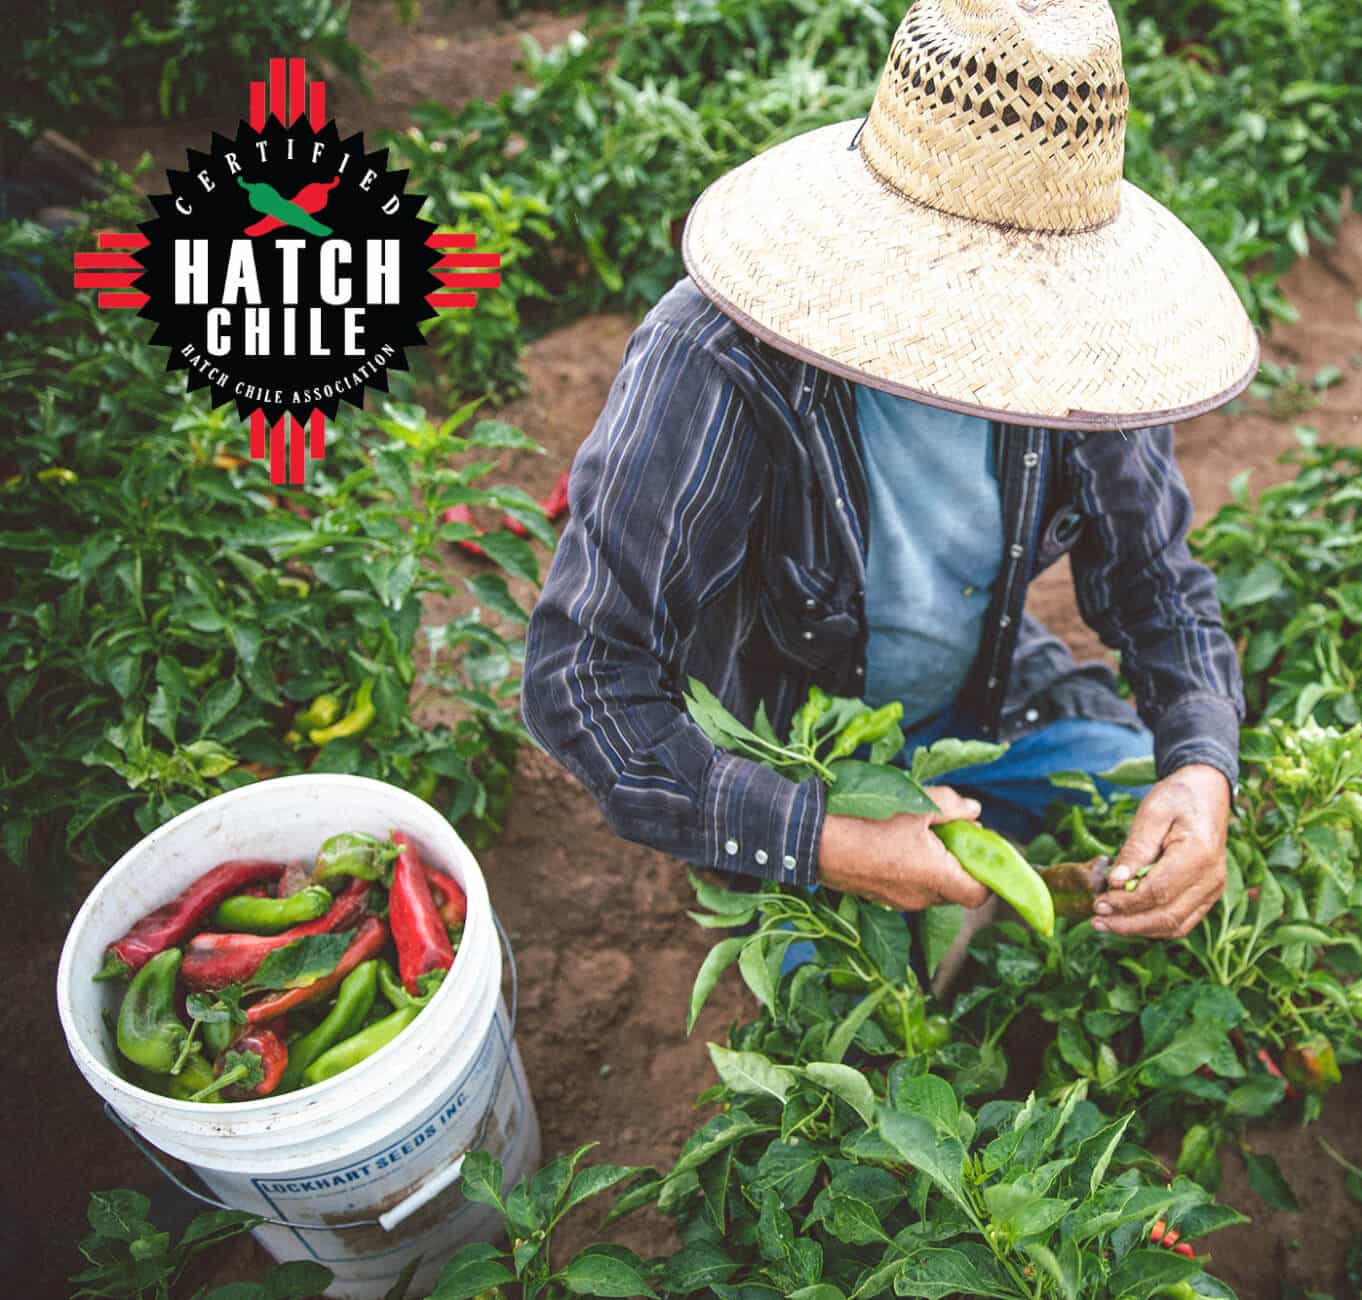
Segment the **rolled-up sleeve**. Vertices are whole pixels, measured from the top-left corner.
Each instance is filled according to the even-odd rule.
[[[573,461],[568,488],[570,515],[527,630],[521,702],[523,720],[532,737],[586,787],[617,834],[701,866],[795,883],[813,883],[826,799],[818,777],[798,784],[750,760],[718,749],[688,715],[674,667],[691,638],[702,634],[702,610],[741,573],[767,470],[766,452],[739,388],[702,341],[665,322],[647,320],[634,331],[598,421]]]
[[[1224,773],[1232,786],[1238,781],[1238,735],[1245,708],[1236,647],[1224,629],[1213,574],[1190,555],[1185,536],[1193,518],[1190,496],[1174,455],[1171,425],[1129,433],[1088,434],[1070,449],[1077,502],[1088,521],[1072,559],[1075,589],[1081,613],[1108,646],[1120,651],[1122,670],[1132,684],[1139,713],[1154,734],[1156,769],[1160,778],[1191,763],[1205,763]]]

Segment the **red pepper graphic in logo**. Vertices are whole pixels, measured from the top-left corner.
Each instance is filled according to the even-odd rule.
[[[313,182],[306,185],[293,196],[291,202],[308,214],[314,214],[325,207],[329,198],[329,192],[339,184],[340,179],[339,175],[329,182]],[[253,238],[280,228],[286,223],[277,217],[268,215],[245,228],[243,233]]]

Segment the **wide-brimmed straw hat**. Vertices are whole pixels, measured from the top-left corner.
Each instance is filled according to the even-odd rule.
[[[855,381],[935,405],[1020,423],[1088,429],[1146,427],[1212,410],[1240,392],[1257,372],[1258,336],[1226,276],[1203,245],[1170,211],[1121,178],[1128,99],[1116,22],[1106,0],[917,0],[897,30],[868,117],[815,129],[769,149],[716,180],[701,195],[684,224],[682,255],[693,281],[721,310],[771,345]]]

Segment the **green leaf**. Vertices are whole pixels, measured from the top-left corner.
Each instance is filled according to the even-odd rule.
[[[956,1296],[984,1297],[990,1300],[1016,1300],[1018,1292],[1011,1280],[1005,1275],[987,1247],[981,1242],[964,1242],[959,1245],[945,1248],[929,1247],[916,1252],[895,1279],[894,1290],[896,1295],[918,1297],[928,1300],[950,1300]]]
[[[468,445],[496,449],[523,450],[542,453],[543,449],[537,442],[515,426],[503,421],[484,419],[476,422],[470,431],[465,435]]]
[[[146,1221],[151,1202],[142,1194],[126,1189],[117,1189],[112,1191],[92,1193],[87,1208],[87,1218],[94,1231],[104,1238],[131,1243],[149,1227]]]
[[[214,685],[203,698],[198,710],[198,718],[201,735],[206,735],[239,706],[242,696],[242,689],[239,682],[234,676]]]
[[[537,557],[529,542],[508,531],[499,530],[486,533],[478,539],[478,544],[489,558],[512,574],[539,586],[539,570]]]
[[[529,615],[511,595],[505,579],[500,574],[482,573],[475,576],[464,578],[465,585],[479,604],[514,622],[527,623]]]
[[[505,1252],[488,1243],[474,1243],[460,1249],[447,1261],[428,1300],[471,1300],[494,1288],[514,1284],[515,1277],[502,1261],[506,1257]]]
[[[692,870],[688,870],[689,880],[699,902],[711,911],[721,914],[749,918],[755,911],[759,901],[756,895],[731,890],[707,881]]]
[[[320,1263],[308,1260],[294,1260],[275,1265],[266,1276],[262,1285],[265,1300],[306,1300],[321,1295],[332,1283],[335,1274]]]
[[[1199,1263],[1164,1249],[1143,1247],[1129,1252],[1114,1271],[1108,1285],[1110,1294],[1127,1300],[1149,1300],[1160,1288],[1193,1278],[1201,1272]]]
[[[897,767],[876,765],[851,759],[843,759],[828,765],[836,780],[827,798],[827,811],[833,814],[883,820],[901,813],[924,815],[939,811],[916,780]]]
[[[683,698],[689,715],[715,745],[732,750],[761,754],[768,753],[762,746],[760,737],[732,714],[711,690],[696,678],[690,677],[688,681],[688,692],[683,692]]]
[[[734,1092],[769,1096],[783,1102],[796,1079],[793,1069],[773,1064],[766,1056],[755,1052],[735,1051],[710,1042],[708,1049],[715,1068],[724,1084]]]
[[[832,1063],[839,1063],[845,1055],[861,1026],[873,1013],[879,1003],[892,993],[892,988],[883,984],[854,1007],[828,1039],[825,1058]]]
[[[723,973],[750,940],[750,936],[738,936],[722,940],[707,953],[696,976],[691,995],[687,1024],[687,1034],[691,1033],[697,1019],[714,986]]]
[[[858,1070],[843,1064],[827,1062],[811,1063],[804,1068],[805,1075],[815,1083],[841,1099],[857,1113],[868,1127],[874,1124],[876,1099],[868,1081]]]
[[[315,934],[303,937],[269,953],[249,981],[251,988],[277,990],[305,987],[332,973],[344,955],[354,934],[354,930],[338,933]]]
[[[758,1161],[756,1177],[752,1180],[751,1189],[755,1191],[768,1187],[775,1191],[783,1206],[796,1206],[807,1194],[823,1162],[823,1153],[811,1143],[775,1141],[768,1145]]]
[[[1261,1199],[1274,1209],[1291,1212],[1299,1211],[1300,1207],[1296,1197],[1272,1155],[1264,1155],[1245,1149],[1243,1155],[1247,1175],[1250,1186]]]
[[[503,1171],[500,1162],[484,1150],[474,1150],[465,1157],[460,1176],[460,1187],[463,1195],[469,1200],[490,1206],[504,1212],[505,1207],[502,1197]]]
[[[1153,784],[1158,779],[1153,756],[1141,758],[1128,758],[1123,760],[1114,767],[1097,774],[1098,779],[1120,786],[1139,787]]]
[[[689,1243],[667,1258],[662,1280],[666,1294],[691,1294],[724,1282],[739,1268],[739,1264],[725,1253],[717,1244],[698,1240]]]
[[[558,1214],[564,1214],[583,1202],[596,1196],[635,1175],[644,1172],[644,1167],[626,1167],[603,1164],[590,1166],[578,1172],[574,1178],[567,1196],[558,1210]]]
[[[1226,1100],[1225,1108],[1228,1115],[1246,1118],[1260,1118],[1280,1103],[1285,1094],[1286,1080],[1264,1073],[1233,1089]]]
[[[615,1254],[610,1247],[589,1246],[578,1254],[558,1276],[572,1294],[608,1297],[651,1297],[655,1294],[647,1284],[640,1267]]]
[[[766,956],[766,944],[758,937],[743,946],[739,959],[740,972],[748,988],[767,1011],[774,1013],[776,1001],[776,986]]]
[[[934,976],[941,961],[955,940],[963,923],[964,909],[960,904],[937,904],[919,913],[920,936],[929,977]]]
[[[989,764],[1001,757],[1010,747],[1006,744],[997,744],[981,741],[946,738],[936,742],[929,747],[920,748],[913,753],[911,768],[912,777],[923,785],[930,784],[942,775],[962,768]]]
[[[860,1198],[842,1193],[830,1192],[829,1199],[831,1210],[827,1226],[830,1232],[840,1240],[852,1245],[868,1245],[889,1240],[872,1206]]]
[[[964,1147],[956,1137],[938,1141],[932,1122],[918,1115],[906,1114],[881,1103],[877,1110],[879,1133],[907,1162],[925,1174],[942,1192],[963,1209],[969,1210],[969,1202],[963,1187]]]

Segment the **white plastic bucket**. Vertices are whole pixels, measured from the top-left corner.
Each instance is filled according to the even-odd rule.
[[[236,1208],[310,1228],[263,1225],[255,1234],[275,1259],[318,1259],[336,1274],[329,1295],[347,1300],[378,1300],[411,1258],[422,1256],[412,1293],[425,1294],[448,1254],[469,1241],[495,1239],[501,1227],[492,1210],[463,1199],[455,1185],[461,1158],[474,1142],[503,1162],[509,1187],[539,1164],[538,1122],[500,990],[502,951],[484,880],[474,857],[446,820],[425,801],[386,783],[350,775],[305,775],[264,781],[211,799],[157,829],[125,854],[101,879],[76,916],[63,947],[57,981],[58,1008],[70,1051],[84,1077],[124,1123],[149,1144],[189,1164],[221,1201]],[[207,869],[232,858],[311,859],[325,838],[345,829],[386,837],[393,828],[405,830],[426,862],[452,875],[468,897],[466,926],[453,968],[420,1017],[380,1052],[330,1081],[278,1097],[218,1106],[176,1101],[146,1091],[122,1078],[105,1012],[116,1014],[122,984],[93,982],[105,949],[145,913],[173,898]]]

